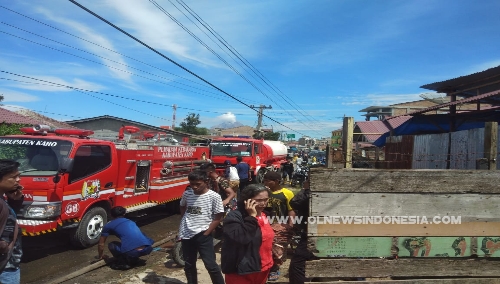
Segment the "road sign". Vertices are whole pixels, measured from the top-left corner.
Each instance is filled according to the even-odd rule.
[[[287,138],[295,138],[295,134],[287,134]]]

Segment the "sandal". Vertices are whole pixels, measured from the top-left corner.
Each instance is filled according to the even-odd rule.
[[[268,281],[277,281],[279,279],[280,273],[279,271],[274,271],[276,272],[270,272],[268,277]]]

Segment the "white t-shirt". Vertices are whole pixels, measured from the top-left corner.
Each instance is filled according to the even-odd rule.
[[[229,174],[228,179],[231,181],[239,181],[239,178],[238,171],[235,167],[231,166],[230,168],[229,166]]]
[[[201,195],[195,195],[192,189],[187,189],[183,194],[180,203],[181,206],[187,206],[186,211],[181,221],[179,229],[179,238],[184,239],[190,239],[195,235],[208,229],[209,225],[213,221],[214,215],[225,212],[224,211],[221,195],[211,190]]]

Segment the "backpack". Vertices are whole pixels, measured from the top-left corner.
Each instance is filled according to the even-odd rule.
[[[18,231],[18,225],[16,221],[15,225],[13,238],[10,244],[6,241],[0,240],[0,273],[4,269],[11,257],[13,249],[17,239]],[[5,201],[1,200],[0,201],[0,234],[2,234],[5,228],[9,214],[9,210],[8,206]]]

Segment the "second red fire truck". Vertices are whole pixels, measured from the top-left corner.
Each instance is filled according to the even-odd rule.
[[[236,157],[240,156],[244,162],[248,163],[251,169],[254,180],[259,183],[262,183],[264,174],[268,171],[281,171],[281,165],[286,162],[287,152],[287,148],[282,141],[271,141],[260,139],[254,139],[247,136],[225,136],[223,137],[213,139],[210,144],[211,152],[211,159],[221,171],[225,168],[224,161],[229,160],[234,166],[236,163]]]

